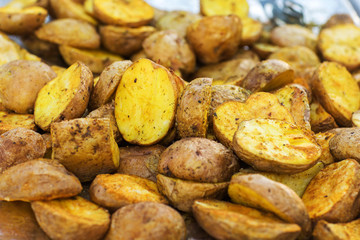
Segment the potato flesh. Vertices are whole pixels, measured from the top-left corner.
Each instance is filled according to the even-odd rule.
[[[0,111],[0,134],[1,134],[9,130],[19,127],[28,128],[26,129],[35,130],[36,126],[34,120],[34,116],[30,114],[13,114],[5,112]]]
[[[200,0],[200,5],[202,14],[206,16],[220,15],[224,15],[235,14],[242,18],[247,17],[249,12],[249,6],[246,0]]]
[[[115,115],[118,127],[124,139],[131,143],[143,145],[148,145],[156,143],[166,136],[173,124],[175,115],[177,99],[177,93],[173,86],[172,80],[169,75],[166,69],[159,67],[154,67],[152,61],[145,59],[141,59],[128,68],[124,74],[116,92],[115,103]]]
[[[327,221],[322,220],[318,222],[314,229],[313,235],[315,240],[355,240],[359,239],[360,233],[360,219],[359,219],[346,223],[334,223],[336,224],[325,222]]]

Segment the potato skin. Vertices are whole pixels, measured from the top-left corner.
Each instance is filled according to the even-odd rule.
[[[331,140],[330,139],[329,146],[331,154],[338,160],[341,160],[349,158],[354,159],[359,162],[360,162],[360,130],[359,128],[339,128],[339,130]]]
[[[134,239],[151,240],[163,239],[172,240],[186,240],[186,229],[184,220],[179,213],[170,207],[159,203],[143,202],[126,206],[116,211],[112,216],[110,228],[105,240],[130,240]]]
[[[320,220],[316,225],[313,232],[313,239],[316,240],[354,240],[358,239],[359,235],[359,228],[360,220],[359,219],[346,223],[330,223],[324,220]]]

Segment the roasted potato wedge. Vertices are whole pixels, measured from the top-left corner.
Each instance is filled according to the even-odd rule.
[[[360,127],[360,110],[353,112],[352,117],[352,126],[356,127]]]
[[[334,118],[323,108],[319,102],[315,99],[310,105],[310,122],[312,131],[316,133],[320,132],[324,132],[331,129],[339,127],[336,123]]]
[[[335,135],[334,133],[328,132],[320,132],[315,135],[316,142],[321,146],[322,150],[321,157],[320,155],[319,161],[323,162],[326,165],[336,162],[335,161],[333,154],[330,151],[330,142]]]
[[[0,200],[11,201],[26,201],[49,200],[74,196],[81,192],[82,187],[78,179],[71,173],[65,169],[65,167],[56,161],[47,159],[36,159],[21,163],[11,167],[4,171],[0,176]]]
[[[328,223],[328,222],[324,220],[320,220],[316,225],[314,229],[313,235],[313,239],[316,240],[354,240],[358,239],[359,235],[360,223],[360,219],[359,219],[346,223]]]
[[[47,132],[50,128],[51,123],[81,117],[85,111],[88,103],[93,84],[93,77],[89,68],[81,62],[76,62],[65,71],[54,79],[46,84],[39,92],[35,104],[34,111],[35,123],[41,128]]]
[[[51,239],[58,240],[62,239],[77,240],[84,240],[89,239],[100,240],[104,236],[110,225],[110,215],[106,210],[101,208],[97,205],[81,197],[78,196],[73,198],[48,201],[37,201],[30,203],[38,222],[41,227]]]
[[[97,25],[97,21],[90,15],[86,12],[84,7],[82,4],[72,0],[50,0],[50,4],[51,10],[54,14],[56,18],[71,18],[85,21],[90,23],[94,25]]]
[[[19,127],[24,128],[35,131],[37,128],[34,121],[34,116],[30,114],[14,114],[3,111],[0,111],[0,134],[2,134],[8,131]]]
[[[249,6],[246,0],[215,0],[200,0],[200,10],[202,14],[206,16],[221,15],[225,15],[234,14],[240,17],[240,18],[244,18],[248,16],[249,10]]]
[[[337,25],[344,24],[354,24],[354,23],[350,15],[348,14],[343,14],[339,13],[341,14],[336,14],[332,15],[322,27],[323,28],[329,28]]]
[[[273,53],[279,50],[280,48],[280,47],[269,43],[257,42],[253,44],[252,45],[252,49],[262,58],[260,59],[265,59],[267,58]],[[285,59],[280,59],[283,60]]]
[[[321,147],[317,144],[312,132],[287,122],[275,119],[260,119],[259,118],[241,122],[238,129],[235,134],[233,140],[232,145],[235,152],[241,159],[257,170],[264,171],[282,173],[299,173],[315,165],[321,154]]]
[[[172,208],[162,204],[150,202],[142,202],[140,203],[132,204],[124,207],[116,211],[112,216],[110,229],[105,239],[108,240],[127,240],[136,239],[148,240],[157,239],[180,240],[186,240],[186,230],[185,223],[180,214]]]
[[[335,159],[340,160],[346,159],[349,158],[354,159],[360,162],[359,139],[360,135],[360,128],[339,128],[339,130],[335,135],[329,142],[329,147],[332,155]]]
[[[310,217],[313,222],[316,222],[320,220],[325,220],[331,222],[347,222],[356,218],[360,211],[360,198],[358,197],[360,189],[360,164],[356,161],[352,159],[347,159],[340,162],[337,162],[329,165],[320,171],[311,181],[302,197],[302,199],[308,211]]]

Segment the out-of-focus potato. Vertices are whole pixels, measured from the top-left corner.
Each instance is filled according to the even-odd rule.
[[[38,222],[41,227],[51,239],[58,240],[64,239],[73,240],[83,240],[92,239],[97,240],[102,239],[109,227],[110,223],[110,215],[106,210],[101,208],[97,205],[81,197],[78,196],[74,198],[46,201],[37,201],[30,203]]]
[[[18,164],[24,162],[34,159],[41,158],[44,156],[46,150],[46,146],[44,141],[40,134],[28,129],[22,128],[17,128],[6,132],[0,136],[0,153],[1,151],[0,160],[0,173],[10,167]]]
[[[283,61],[274,59],[271,59],[260,62],[253,68],[249,72],[243,80],[240,86],[253,92],[264,91],[269,91],[277,89],[284,86],[294,81],[294,72],[291,68],[290,65]]]
[[[160,192],[165,195],[172,205],[179,210],[186,212],[191,212],[191,208],[195,200],[204,198],[215,199],[222,199],[226,194],[227,188],[229,184],[228,182],[218,183],[203,183],[185,180],[178,179],[165,176],[161,174],[157,174],[157,186]]]
[[[267,58],[273,53],[279,50],[280,48],[281,47],[268,43],[257,42],[257,43],[252,44],[252,47],[255,52],[262,58],[260,59],[265,59]]]
[[[320,220],[316,225],[314,229],[313,235],[313,239],[316,240],[356,240],[359,238],[360,230],[360,219],[359,219],[346,223],[328,223],[328,222],[324,220]]]
[[[52,65],[51,67],[56,74],[57,76],[62,74],[62,73],[66,71],[66,68],[64,67],[59,66],[55,65]]]
[[[206,233],[200,226],[195,219],[192,214],[188,213],[182,213],[182,216],[185,222],[187,234],[187,238],[190,239],[199,239],[214,240],[211,236]]]
[[[147,58],[146,54],[145,54],[144,50],[140,50],[140,51],[133,54],[130,58],[130,60],[134,62],[143,58]]]
[[[244,161],[250,165],[256,170],[281,173],[299,173],[315,165],[321,154],[321,148],[316,142],[314,135],[311,131],[297,126],[291,123],[275,119],[259,119],[259,118],[241,122],[234,136],[232,145],[236,154]]]
[[[136,28],[124,27],[107,25],[105,26],[101,26],[99,31],[100,33],[102,43],[105,48],[110,51],[121,55],[122,56],[129,56],[141,50],[143,41],[150,35],[156,31],[155,27],[149,26],[144,26]]]
[[[295,240],[299,234],[301,229],[298,225],[291,223],[285,223],[272,214],[259,211],[255,209],[232,203],[213,200],[196,200],[192,208],[194,216],[202,228],[206,230],[209,234],[217,239],[252,239],[283,240]]]
[[[310,105],[310,120],[311,128],[315,133],[320,132],[322,132],[335,128],[339,127],[336,123],[334,118],[327,112],[326,111],[317,100],[314,100]]]
[[[49,130],[51,123],[81,117],[85,111],[88,103],[93,84],[93,77],[89,68],[81,62],[77,62],[72,65],[65,71],[54,79],[46,84],[39,92],[36,100],[34,109],[35,123],[41,128],[46,131]]]
[[[321,146],[322,150],[321,157],[320,155],[319,161],[323,162],[326,165],[330,164],[335,162],[335,160],[332,154],[331,154],[329,145],[331,140],[335,135],[334,133],[328,132],[320,132],[315,135],[316,142]]]
[[[0,30],[10,34],[22,35],[31,33],[41,26],[44,23],[47,16],[47,10],[41,7],[33,6],[34,7],[29,7],[22,9],[13,8],[7,7],[0,7]]]
[[[142,145],[152,145],[162,140],[173,126],[175,121],[175,115],[178,98],[181,93],[177,81],[177,76],[163,67],[147,59],[140,59],[131,65],[125,72],[117,89],[115,99],[115,115],[118,127],[123,138],[130,143]]]
[[[360,127],[360,110],[353,112],[352,117],[352,126],[356,127]]]
[[[357,82],[360,88],[360,69],[355,71],[352,73],[352,75],[353,77],[356,82]]]
[[[285,107],[281,105],[278,99],[274,94],[263,92],[260,92],[253,94],[247,99],[245,103],[240,102],[236,101],[229,101],[224,103],[217,107],[213,116],[213,126],[216,137],[221,143],[228,147],[231,147],[234,135],[237,130],[239,125],[242,121],[249,120],[255,118],[268,118],[279,119],[287,122],[294,123],[294,120],[291,114]]]
[[[360,166],[358,162],[352,159],[348,159],[338,162],[329,165],[322,170],[312,179],[305,192],[302,199],[308,211],[310,217],[312,221],[316,222],[322,219],[331,222],[347,222],[356,218],[360,211],[360,198],[358,197],[360,189]]]
[[[286,107],[289,111],[293,117],[295,124],[299,126],[309,130],[311,129],[310,120],[310,107],[308,97],[305,88],[300,85],[296,84],[289,84],[273,93],[278,97],[280,104]]]
[[[354,23],[350,15],[348,14],[333,14],[322,27],[323,28],[329,28],[337,25],[344,24],[354,24]]]
[[[148,202],[148,201],[167,204],[168,202],[166,198],[162,196],[157,187],[156,183],[150,180],[141,177],[117,173],[112,175],[108,174],[100,174],[96,176],[90,187],[90,196],[92,201],[98,204],[111,210],[115,210],[124,206],[135,203],[142,202]]]
[[[39,39],[51,42],[53,43],[67,45],[75,47],[82,48],[94,49],[99,48],[100,44],[100,38],[94,26],[89,23],[75,19],[68,18],[64,19],[60,19],[54,20],[44,25],[34,32]]]
[[[236,52],[241,41],[242,26],[240,18],[235,15],[231,15],[227,16],[215,16],[205,17],[191,24],[187,29],[187,39],[195,52],[198,59],[205,64],[220,62],[219,61],[231,58]]]
[[[244,17],[246,18],[241,18],[241,22],[243,27],[242,32],[242,36],[241,45],[250,45],[258,41],[261,36],[261,31],[262,33],[263,26],[261,22],[248,17]]]
[[[82,187],[78,179],[71,173],[65,169],[65,167],[56,161],[47,159],[36,159],[21,163],[11,167],[4,171],[0,176],[0,200],[11,201],[26,201],[49,200],[74,196],[81,192]]]
[[[154,145],[152,146],[141,147],[139,146],[129,146],[120,148],[120,159],[121,159],[119,167],[117,171],[119,173],[133,175],[148,179],[152,181],[156,182],[156,176],[158,173],[158,166],[161,153],[165,150],[165,147],[158,145]]]
[[[116,25],[132,27],[137,27],[145,25],[151,21],[154,16],[154,11],[152,7],[143,0],[94,0],[93,3],[94,16],[104,23],[111,25]]]
[[[249,6],[246,0],[200,0],[200,10],[202,14],[206,16],[221,15],[235,14],[241,18],[244,18],[248,16],[249,10]]]
[[[313,75],[312,82],[313,91],[321,105],[324,107],[327,112],[331,114],[339,125],[344,126],[351,126],[351,121],[352,113],[360,109],[360,90],[358,85],[346,68],[339,64],[334,62],[323,62]]]
[[[181,96],[177,107],[176,114],[176,124],[178,133],[181,138],[190,137],[205,137],[207,132],[208,124],[208,113],[210,105],[211,99],[211,90],[212,78],[197,78],[189,83],[185,88]]]
[[[3,239],[24,240],[34,240],[32,239],[41,240],[50,240],[46,235],[41,229],[36,220],[33,212],[31,208],[29,203],[21,202],[10,202],[0,201],[0,235]]]
[[[57,76],[55,72],[46,64],[39,61],[20,60],[16,60],[0,66],[0,96],[2,103],[6,109],[12,110],[18,113],[29,113],[33,112],[34,105],[38,93],[43,86]]]
[[[0,134],[2,134],[8,131],[19,127],[24,128],[35,131],[37,128],[34,121],[34,116],[30,114],[14,114],[2,111],[0,111]]]
[[[56,159],[65,166],[68,170],[72,172],[83,182],[90,181],[98,174],[105,173],[109,173],[116,170],[119,165],[119,149],[116,143],[113,135],[113,131],[111,127],[110,119],[106,118],[81,118],[72,120],[51,124],[52,150],[52,159]]]
[[[78,61],[82,62],[87,66],[88,66],[91,71],[95,73],[101,73],[104,69],[106,67],[114,62],[123,60],[123,58],[115,54],[102,50],[92,50],[75,48],[70,46],[64,45],[60,45],[59,50],[63,58],[68,65],[71,65]]]
[[[90,23],[94,25],[97,25],[97,21],[85,11],[84,6],[80,3],[78,3],[72,0],[50,0],[50,4],[51,10],[57,18],[71,18],[85,21]]]
[[[184,38],[179,36],[175,31],[169,30],[160,31],[153,33],[143,41],[142,45],[145,53],[150,59],[168,68],[175,70],[179,70],[187,74],[194,72],[196,62],[195,55],[187,42]]]
[[[329,146],[330,150],[335,159],[340,160],[346,159],[349,158],[354,159],[360,162],[360,128],[339,128],[339,130],[331,140],[330,139]]]
[[[134,239],[151,240],[156,239],[179,240],[186,240],[186,230],[185,223],[180,214],[172,208],[162,204],[150,202],[143,202],[126,206],[120,209],[113,214],[112,217],[110,229],[105,239],[108,240],[130,240]]]
[[[159,164],[159,173],[160,173],[186,180],[209,183],[215,183],[229,181],[232,175],[239,170],[239,164],[236,157],[231,151],[221,144],[212,140],[204,138],[185,138],[176,142],[170,146],[161,154]]]
[[[318,47],[324,58],[329,61],[334,61],[339,63],[345,66],[349,70],[353,70],[360,67],[360,28],[353,24],[341,24],[328,28],[324,29],[319,33]]]
[[[49,0],[11,0],[10,2],[5,5],[5,7],[20,9],[22,9],[28,7],[37,6],[42,7],[46,9],[47,9],[49,4]]]

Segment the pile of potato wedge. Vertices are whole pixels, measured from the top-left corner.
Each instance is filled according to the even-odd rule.
[[[309,239],[322,240],[354,240],[360,237],[360,29],[348,15],[336,14],[322,25],[318,35],[305,26],[287,24],[276,26],[249,18],[249,5],[246,0],[200,0],[201,13],[197,14],[184,11],[164,11],[154,8],[143,0],[12,0],[0,10],[0,238],[23,240],[100,240],[163,239],[186,240],[224,239],[275,240]]]

